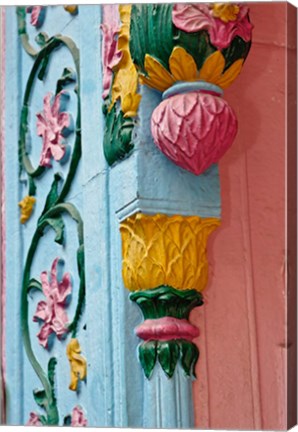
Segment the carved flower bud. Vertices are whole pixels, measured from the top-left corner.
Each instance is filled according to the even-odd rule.
[[[165,155],[177,165],[197,175],[199,175],[220,159],[232,144],[237,132],[237,120],[234,112],[225,100],[213,93],[193,91],[187,93],[175,95],[161,102],[153,112],[151,120],[151,129],[155,144]]]

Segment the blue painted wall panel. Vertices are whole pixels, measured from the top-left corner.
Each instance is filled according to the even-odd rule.
[[[69,380],[69,364],[65,353],[67,342],[55,340],[49,352],[40,347],[36,335],[40,326],[31,320],[37,304],[44,297],[40,292],[30,295],[29,323],[33,349],[39,361],[45,369],[50,356],[55,356],[58,361],[56,383],[60,422],[78,403],[85,408],[89,426],[148,427],[192,427],[191,381],[177,368],[173,379],[169,380],[157,366],[150,382],[145,378],[138,360],[137,350],[139,341],[133,330],[143,319],[138,307],[130,302],[129,295],[122,282],[119,222],[135,212],[212,216],[220,216],[220,195],[218,169],[215,164],[203,175],[196,177],[169,162],[156,148],[150,134],[150,114],[160,100],[160,94],[145,88],[141,88],[142,99],[132,155],[109,169],[103,154],[103,141],[104,121],[102,110],[101,17],[103,8],[96,6],[80,6],[79,15],[72,17],[60,6],[47,8],[43,30],[50,35],[61,33],[72,38],[80,49],[82,157],[67,200],[78,208],[84,221],[85,264],[86,276],[86,308],[79,327],[78,337],[89,367],[87,383],[81,383],[78,394],[68,390]],[[7,324],[6,329],[7,385],[7,424],[25,424],[31,411],[40,412],[33,399],[32,390],[41,386],[23,350],[20,326],[20,295],[23,267],[34,230],[52,182],[54,172],[60,171],[65,179],[69,166],[69,160],[64,164],[53,162],[53,167],[37,180],[37,201],[33,215],[26,225],[20,226],[18,203],[27,193],[26,177],[18,178],[18,123],[23,95],[33,61],[22,49],[17,32],[16,8],[8,7],[6,15],[7,40],[6,45],[6,92],[10,102],[6,104],[5,147],[5,175],[7,256],[6,267],[7,276],[6,297]],[[51,230],[44,235],[33,263],[31,276],[39,279],[41,271],[50,270],[52,262],[57,255],[65,260],[64,271],[71,272],[73,279],[73,295],[67,311],[69,317],[74,316],[79,284],[76,263],[77,240],[76,224],[66,216],[66,244],[61,247],[54,242],[54,234]],[[38,165],[42,141],[36,134],[36,113],[43,110],[43,96],[49,91],[55,92],[56,83],[66,65],[75,68],[71,56],[65,47],[56,51],[50,61],[45,82],[36,82],[31,103],[30,124],[30,154],[34,165]],[[72,84],[67,109],[75,120],[77,114],[76,99]],[[29,39],[33,40],[37,32],[27,21]],[[74,133],[67,140],[71,149],[74,145]]]

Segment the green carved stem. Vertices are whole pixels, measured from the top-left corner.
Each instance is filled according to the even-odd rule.
[[[26,26],[26,7],[22,6],[17,7],[18,32],[20,36],[23,47],[28,54],[32,57],[36,57],[38,53],[38,51],[33,48],[29,41],[29,37],[27,33]]]

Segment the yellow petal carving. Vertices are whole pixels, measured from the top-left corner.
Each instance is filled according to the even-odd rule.
[[[194,81],[197,77],[197,67],[195,62],[192,56],[183,48],[178,46],[173,48],[169,61],[169,65],[171,73],[175,81]]]
[[[20,223],[25,224],[31,216],[36,199],[32,196],[27,196],[29,195],[25,196],[23,200],[18,203],[19,206],[21,210]]]
[[[87,363],[85,358],[81,356],[81,350],[79,342],[77,338],[72,338],[67,346],[67,350],[66,351],[68,359],[70,363],[70,375],[71,381],[69,387],[70,390],[75,391],[77,390],[78,382],[80,380],[84,380],[87,375]]]
[[[75,15],[76,14],[78,10],[78,6],[76,5],[65,5],[64,8],[66,11],[73,15]]]
[[[206,252],[207,240],[211,232],[219,226],[220,220],[216,218],[201,218],[197,216],[188,217],[176,216],[169,217],[163,214],[158,214],[151,216],[138,213],[121,223],[120,228],[122,239],[122,273],[125,286],[132,291],[147,290],[163,285],[168,285],[179,290],[192,289],[202,291],[206,286],[208,279],[208,262]]]
[[[243,64],[244,60],[240,59],[233,63],[225,72],[215,83],[223,89],[224,89],[231,85],[233,81],[237,78],[241,71]]]
[[[164,91],[175,83],[174,79],[168,71],[155,58],[148,54],[145,54],[145,68],[149,76],[147,77],[142,76],[141,81],[151,87],[156,89],[160,91]]]
[[[211,6],[212,8],[212,15],[217,18],[221,19],[222,21],[226,23],[230,21],[234,21],[237,19],[237,15],[239,14],[240,9],[238,5],[227,3],[215,3]]]
[[[122,53],[122,58],[115,68],[114,82],[112,88],[112,97],[110,110],[115,103],[117,99],[120,99],[121,107],[125,117],[136,116],[138,107],[141,99],[141,96],[137,94],[138,76],[136,69],[132,61],[129,48],[129,33],[131,10],[131,5],[120,5],[119,8],[120,17],[122,24],[119,32],[118,43],[118,48]]]
[[[225,59],[220,51],[216,51],[207,58],[202,67],[199,74],[199,78],[205,81],[215,84],[224,89],[231,85],[232,83],[237,77],[241,71],[244,60],[242,59],[236,61],[223,73],[225,66]]]
[[[137,114],[137,110],[141,99],[141,95],[128,93],[129,94],[126,94],[122,103],[122,110],[124,113],[124,117],[135,117]]]
[[[199,74],[199,78],[208,82],[210,82],[215,83],[221,75],[223,72],[225,65],[225,60],[223,56],[220,51],[216,51],[207,58],[202,67]]]

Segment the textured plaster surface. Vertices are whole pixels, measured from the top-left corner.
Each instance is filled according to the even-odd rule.
[[[286,126],[286,57],[287,51],[289,60],[295,56],[295,27],[288,30],[294,36],[286,40],[287,5],[283,3],[263,4],[250,4],[250,15],[255,27],[251,52],[239,78],[225,93],[225,97],[235,110],[239,123],[238,135],[232,147],[219,164],[222,196],[222,226],[214,235],[209,249],[210,269],[210,281],[205,293],[205,307],[193,312],[192,321],[201,328],[201,335],[198,339],[201,355],[197,371],[198,379],[193,385],[195,405],[195,421],[197,427],[249,429],[285,429],[287,425],[287,391],[285,379],[287,371],[286,306],[286,264],[285,259],[286,237]],[[293,18],[296,12],[292,7],[289,11]],[[295,349],[293,345],[288,350],[288,354]]]

